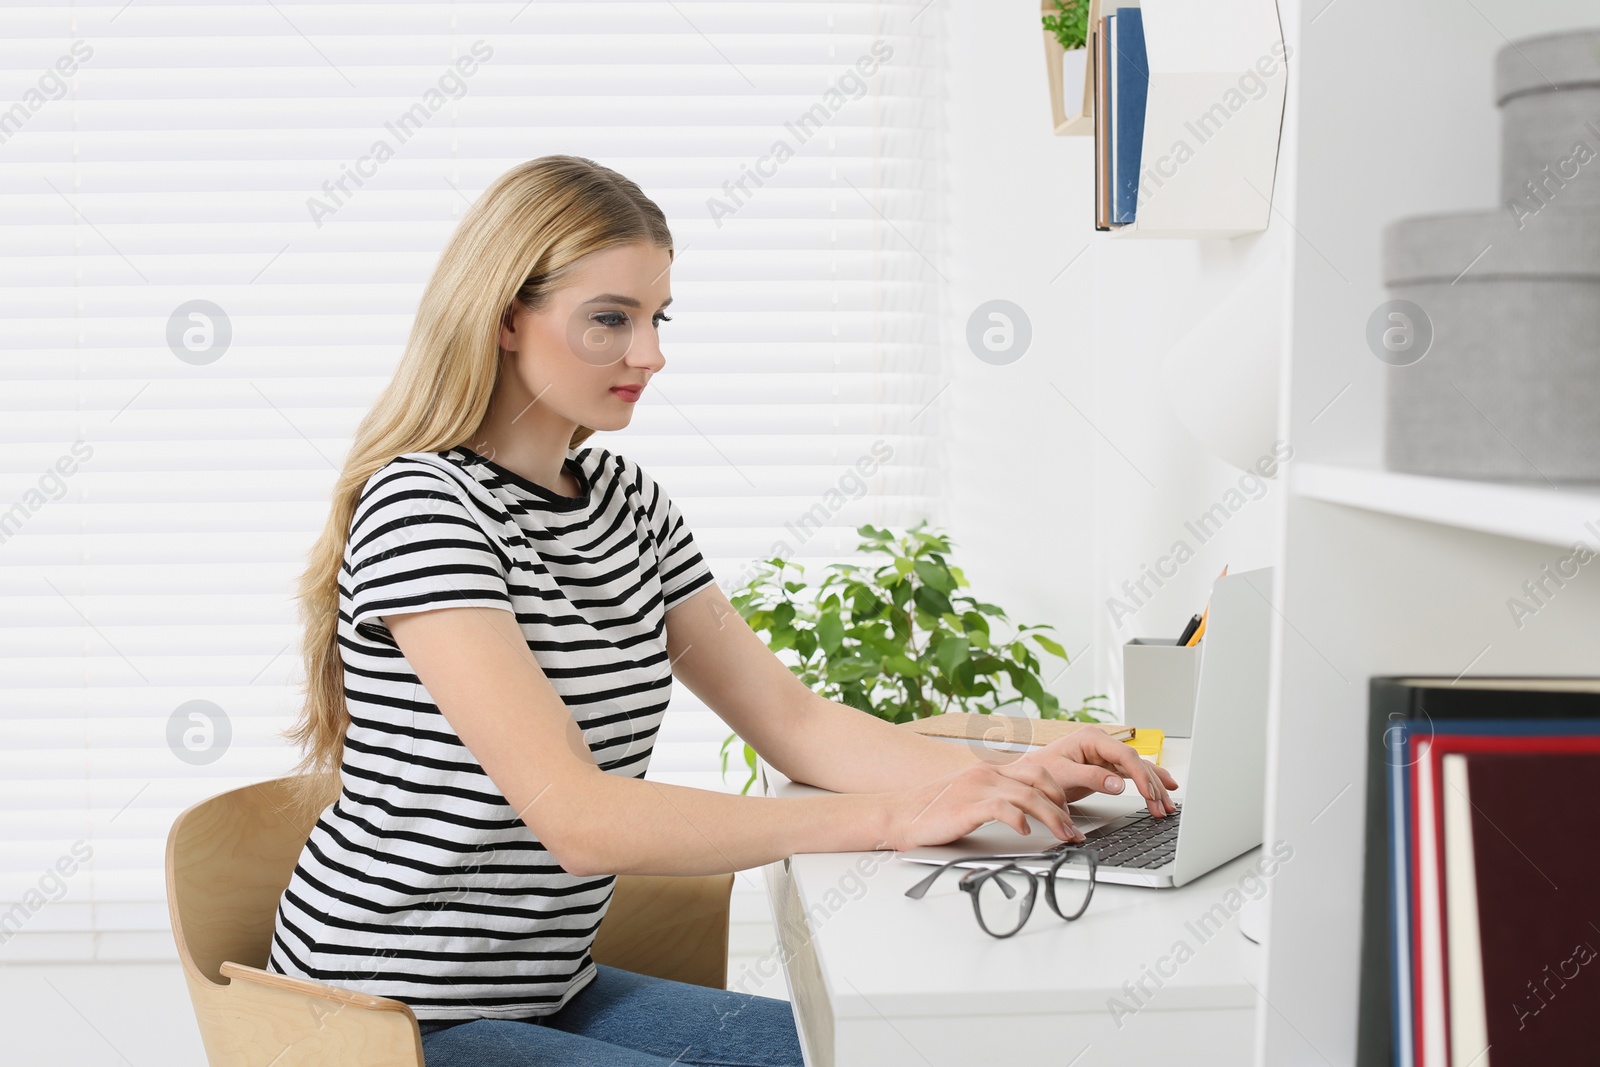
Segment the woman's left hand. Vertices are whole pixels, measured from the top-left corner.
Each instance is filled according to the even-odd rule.
[[[1177,781],[1168,771],[1142,758],[1132,747],[1114,739],[1101,729],[1089,725],[1040,748],[1034,749],[1019,757],[1019,761],[1041,764],[1065,790],[1068,803],[1097,792],[1117,795],[1124,790],[1123,779],[1132,779],[1152,815],[1159,817],[1176,812],[1176,806],[1167,791],[1178,787]]]

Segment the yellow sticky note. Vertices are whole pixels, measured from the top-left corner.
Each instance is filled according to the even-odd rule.
[[[1134,737],[1124,742],[1130,746],[1144,758],[1149,759],[1157,765],[1161,766],[1161,755],[1164,739],[1164,732],[1158,729],[1144,728],[1136,728]]]

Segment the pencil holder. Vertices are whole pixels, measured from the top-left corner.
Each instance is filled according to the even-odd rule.
[[[1124,643],[1123,650],[1124,723],[1136,728],[1161,730],[1169,737],[1191,737],[1203,642],[1192,646],[1178,646],[1169,641],[1152,641],[1136,638]]]

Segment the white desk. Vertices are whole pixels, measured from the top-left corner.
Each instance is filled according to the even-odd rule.
[[[1236,909],[1240,879],[1254,873],[1258,848],[1180,889],[1151,889],[1099,884],[1085,916],[1068,924],[1038,901],[1027,926],[1011,938],[994,939],[979,928],[955,871],[945,873],[921,901],[904,897],[905,890],[934,868],[904,861],[894,851],[801,854],[763,868],[808,1067],[962,1067],[1006,1063],[1071,1067],[1251,1063],[1263,950],[1240,935]],[[772,796],[805,796],[824,791],[791,781],[762,762],[761,786]],[[1091,814],[1119,814],[1139,806],[1136,799],[1095,797],[1074,808]],[[1169,738],[1163,761],[1183,785],[1188,741]]]

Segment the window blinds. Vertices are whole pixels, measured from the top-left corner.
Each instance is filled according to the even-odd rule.
[[[629,175],[665,208],[677,240],[673,317],[662,333],[669,361],[623,432],[593,438],[649,468],[680,504],[726,590],[775,550],[805,562],[850,554],[858,523],[909,524],[933,508],[939,381],[937,8],[917,3],[117,3],[12,5],[0,17],[0,303],[0,714],[4,731],[0,857],[0,960],[170,957],[162,875],[164,835],[181,808],[220,791],[286,772],[295,755],[279,737],[297,709],[300,672],[292,590],[353,428],[393,369],[436,254],[472,198],[513,163],[555,151],[587,156]],[[717,789],[721,724],[680,685],[650,772],[658,779]]]

